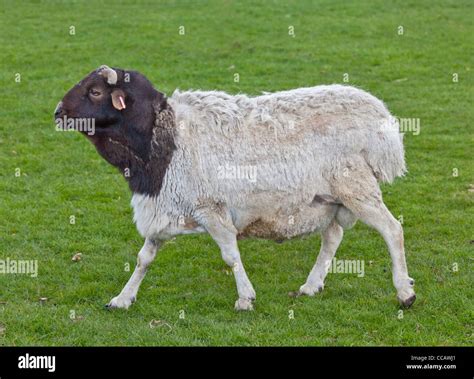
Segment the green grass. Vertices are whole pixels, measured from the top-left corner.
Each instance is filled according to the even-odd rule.
[[[38,259],[39,277],[0,274],[0,345],[469,345],[473,343],[473,203],[469,185],[474,183],[473,134],[473,6],[471,1],[341,1],[218,2],[142,2],[131,5],[124,2],[1,1],[0,246],[0,259]],[[421,133],[405,135],[408,175],[383,189],[385,201],[396,217],[403,215],[409,273],[416,279],[417,302],[399,318],[399,310],[391,280],[389,254],[380,235],[360,223],[346,234],[336,256],[340,259],[365,259],[365,278],[347,274],[329,274],[324,293],[316,297],[291,299],[286,294],[302,285],[314,262],[321,241],[317,235],[280,244],[262,240],[240,241],[243,259],[258,295],[254,313],[236,313],[232,308],[237,296],[234,281],[220,257],[219,249],[208,236],[183,236],[167,243],[147,274],[136,302],[128,311],[105,311],[102,306],[120,291],[131,273],[124,270],[126,262],[133,266],[142,242],[132,222],[129,189],[119,173],[98,156],[93,146],[77,133],[55,133],[52,112],[67,89],[100,64],[140,70],[161,90],[169,94],[176,88],[213,89],[253,94],[319,84],[342,83],[344,72],[349,74],[349,83],[365,89],[384,100],[396,116],[421,119]],[[79,263],[70,260],[77,251],[84,255]],[[161,320],[165,323],[150,329],[150,320]],[[295,26],[295,38],[288,35],[288,26]],[[76,225],[69,224],[69,215],[76,215]],[[186,26],[184,37],[177,32],[180,25]],[[398,25],[404,26],[404,35],[397,35]],[[452,82],[453,73],[459,73],[459,82]],[[15,82],[15,73],[21,73],[21,83]],[[236,71],[240,76],[240,83],[233,82]],[[71,25],[75,26],[75,35],[68,34]],[[186,318],[178,318],[182,309]]]

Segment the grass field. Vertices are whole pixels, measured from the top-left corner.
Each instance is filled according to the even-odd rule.
[[[128,4],[124,2],[1,1],[0,33],[1,51],[0,196],[0,259],[38,259],[38,276],[0,274],[0,345],[472,345],[474,333],[473,243],[473,128],[474,110],[473,49],[474,43],[473,6],[471,1],[347,1],[173,2]],[[280,244],[254,239],[240,241],[243,260],[257,292],[256,311],[239,314],[232,309],[237,296],[234,281],[216,246],[208,235],[180,237],[167,243],[144,279],[137,302],[128,310],[105,311],[104,306],[127,282],[142,241],[132,222],[131,195],[121,175],[98,156],[93,146],[77,133],[56,133],[51,115],[57,103],[73,84],[101,64],[138,70],[145,74],[159,89],[169,94],[176,88],[215,89],[253,94],[319,84],[342,83],[347,72],[348,84],[362,87],[385,101],[392,113],[400,117],[421,119],[421,133],[405,133],[408,175],[383,189],[385,201],[396,217],[403,216],[409,273],[416,281],[417,302],[408,310],[400,311],[391,279],[389,255],[381,236],[361,223],[346,233],[336,258],[365,260],[365,277],[349,274],[329,274],[324,292],[313,298],[290,298],[286,294],[302,285],[317,256],[320,240],[317,235]],[[82,260],[74,263],[70,257],[82,252]],[[237,72],[241,81],[233,81]]]

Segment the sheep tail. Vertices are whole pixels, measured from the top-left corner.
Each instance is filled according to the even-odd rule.
[[[403,176],[407,172],[404,155],[403,133],[400,133],[400,128],[398,120],[395,117],[391,116],[385,119],[381,126],[377,129],[376,133],[372,132],[369,138],[369,145],[365,152],[365,158],[367,162],[372,169],[379,182],[392,183],[395,178]]]

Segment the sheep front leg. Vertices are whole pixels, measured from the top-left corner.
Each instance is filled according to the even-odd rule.
[[[214,234],[210,234],[219,246],[221,250],[221,254],[224,261],[233,271],[236,283],[238,295],[239,297],[235,304],[235,310],[253,310],[253,302],[256,298],[256,293],[247,275],[243,265],[237,243],[236,236],[224,230]]]
[[[113,298],[106,306],[106,308],[122,308],[127,309],[135,301],[139,287],[146,273],[148,266],[151,264],[155,257],[159,246],[159,242],[147,238],[137,257],[137,264],[131,277],[119,295]]]
[[[321,233],[322,239],[321,248],[315,264],[312,269],[306,281],[296,293],[296,296],[303,295],[313,296],[324,289],[324,281],[327,275],[329,267],[343,238],[343,229],[334,219],[327,229]]]
[[[239,297],[235,304],[235,310],[253,310],[253,302],[256,298],[256,293],[247,275],[242,262],[241,259],[237,244],[236,236],[230,236],[230,234],[225,242],[218,242],[221,252],[222,257],[226,264],[232,268],[236,282],[237,289]]]
[[[206,228],[208,232],[220,248],[222,257],[226,264],[232,268],[236,283],[238,295],[239,297],[235,304],[235,310],[253,310],[253,302],[256,298],[256,293],[245,271],[240,255],[237,242],[237,232],[233,226],[227,224],[221,223],[218,218],[211,217],[206,222]]]

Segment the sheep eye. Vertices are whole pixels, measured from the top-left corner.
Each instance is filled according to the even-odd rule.
[[[101,95],[101,92],[96,90],[97,89],[90,89],[89,93],[93,96],[97,97]]]

